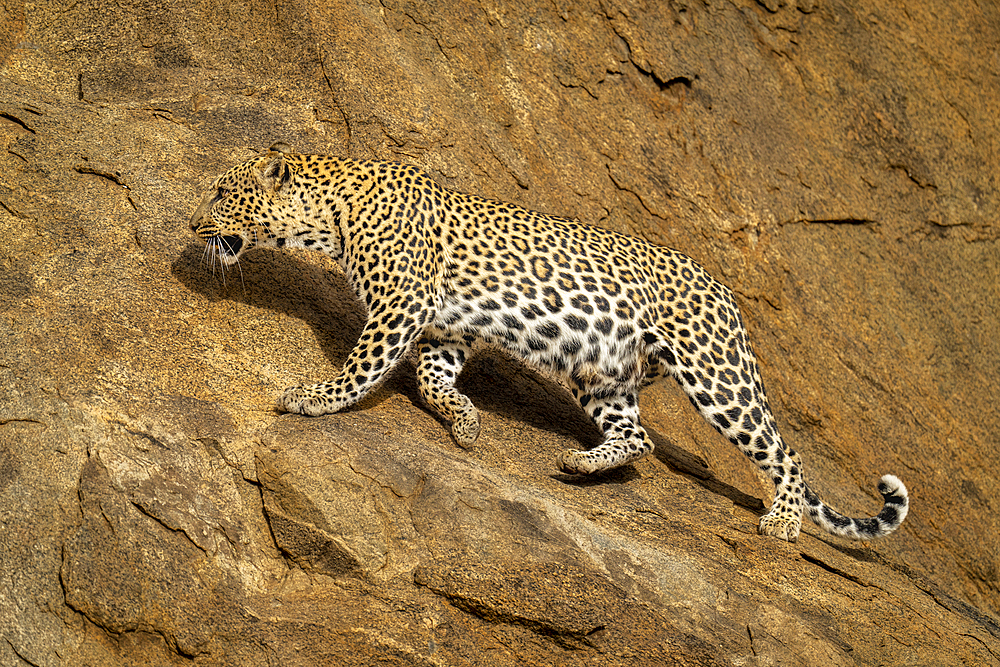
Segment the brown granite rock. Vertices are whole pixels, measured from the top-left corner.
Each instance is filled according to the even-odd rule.
[[[0,7],[0,581],[0,665],[923,665],[1000,663],[1000,523],[997,519],[1000,269],[997,180],[1000,169],[1000,11],[977,3],[685,2],[291,3],[14,3]],[[657,443],[656,455],[599,479],[582,481],[555,473],[558,452],[596,443],[597,433],[563,388],[515,362],[486,351],[469,364],[462,383],[485,417],[480,442],[465,452],[418,400],[410,363],[355,410],[318,419],[276,414],[272,404],[285,386],[334,375],[365,321],[338,271],[322,255],[255,251],[234,272],[213,271],[186,226],[201,190],[217,173],[280,139],[303,151],[406,160],[450,186],[581,219],[685,250],[738,293],[781,429],[804,457],[810,482],[832,504],[856,516],[876,510],[878,475],[897,473],[910,487],[913,508],[901,531],[887,540],[860,545],[830,538],[808,525],[795,545],[756,536],[755,524],[769,493],[740,455],[696,414],[674,385],[660,383],[643,394],[644,423]]]

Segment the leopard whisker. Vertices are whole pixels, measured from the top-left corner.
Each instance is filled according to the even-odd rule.
[[[226,283],[225,274],[225,267],[222,263],[219,254],[221,251],[219,238],[213,238],[211,241],[212,254],[211,255],[211,269],[213,277],[216,277],[216,266],[218,263],[220,273],[224,287]]]
[[[201,263],[202,267],[208,265],[213,276],[215,276],[215,251],[213,243],[214,239],[207,239],[201,258]]]
[[[247,292],[244,277],[242,270],[242,265],[239,257],[235,257],[235,265],[238,271],[240,279],[241,284],[243,289],[244,297],[247,297]]]

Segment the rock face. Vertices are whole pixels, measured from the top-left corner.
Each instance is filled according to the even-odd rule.
[[[997,175],[1000,171],[1000,12],[989,3],[722,2],[297,2],[13,2],[0,9],[0,637],[0,665],[923,665],[1000,663],[1000,460],[996,425],[1000,420],[1000,260]],[[894,472],[911,488],[911,516],[894,537],[866,545],[831,539],[808,524],[795,545],[755,535],[769,490],[731,445],[706,425],[672,384],[655,385],[643,395],[644,423],[658,445],[655,456],[595,480],[555,474],[557,452],[594,444],[598,435],[563,387],[488,350],[468,365],[462,384],[485,418],[480,442],[463,452],[417,397],[410,363],[356,410],[316,419],[277,414],[272,405],[284,386],[333,377],[365,321],[338,271],[321,255],[254,251],[233,271],[212,270],[186,225],[203,189],[218,172],[281,139],[299,150],[414,162],[448,186],[572,217],[682,249],[737,291],[785,439],[803,453],[810,482],[831,504],[855,516],[876,511],[878,475]]]

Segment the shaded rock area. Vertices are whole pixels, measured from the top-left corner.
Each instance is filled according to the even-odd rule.
[[[8,2],[0,4],[0,593],[0,665],[984,665],[1000,663],[1000,407],[1000,259],[997,182],[1000,171],[1000,11],[990,3],[781,0],[702,2],[457,0],[446,2]],[[319,254],[254,251],[230,272],[208,264],[186,224],[211,178],[278,139],[298,150],[414,162],[448,186],[591,222],[683,250],[737,291],[784,438],[802,452],[811,484],[833,505],[855,516],[876,511],[878,476],[897,473],[911,489],[911,515],[896,536],[872,544],[829,539],[809,523],[794,545],[755,535],[769,491],[735,449],[703,422],[672,383],[655,384],[642,395],[644,422],[658,446],[654,456],[594,480],[560,476],[553,463],[559,451],[596,444],[598,435],[563,387],[491,350],[467,366],[461,385],[483,413],[482,438],[466,452],[418,399],[410,361],[355,410],[316,419],[277,414],[272,405],[285,386],[333,377],[365,321],[339,272]]]

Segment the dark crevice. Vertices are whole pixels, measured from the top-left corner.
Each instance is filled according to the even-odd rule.
[[[263,520],[272,546],[285,565],[288,570],[290,570],[297,566],[294,559],[294,554],[287,551],[278,543],[278,541],[264,495],[265,487],[259,480],[251,480],[244,477],[244,480],[257,488],[259,495],[261,517]]]
[[[859,579],[859,578],[844,571],[828,564],[815,557],[801,552],[802,559],[809,563],[816,565],[829,572],[845,579],[860,586],[867,587],[870,586]]]
[[[66,543],[61,546],[62,551],[61,558],[63,565],[59,571],[59,582],[63,595],[64,605],[107,636],[113,642],[118,643],[123,636],[138,632],[145,632],[160,638],[168,649],[183,657],[192,658],[197,657],[198,653],[190,653],[181,648],[174,639],[167,632],[144,623],[139,626],[122,630],[111,627],[103,620],[90,614],[86,609],[74,603],[71,598],[65,576],[65,565],[68,558]],[[15,651],[18,656],[28,664],[35,665],[20,654]]]
[[[85,163],[82,163],[75,166],[74,169],[77,173],[95,175],[106,179],[128,190],[129,188],[120,172],[114,172]]]
[[[12,208],[6,203],[0,200],[0,209],[2,209],[12,216],[19,219],[27,219],[29,217]]]
[[[0,426],[4,426],[8,424],[15,423],[24,423],[41,425],[47,428],[47,424],[43,422],[34,419],[26,418],[12,418],[10,419],[0,420]]]
[[[647,69],[637,63],[633,55],[633,50],[627,38],[615,29],[612,23],[612,29],[619,38],[624,44],[628,52],[628,59],[639,73],[651,79],[662,93],[680,86],[690,90],[694,83],[698,78],[697,74],[692,77],[681,75],[675,76],[665,80],[655,73],[651,67]]]
[[[22,128],[32,134],[36,134],[36,131],[19,118],[9,113],[4,112],[0,113],[0,117],[14,123]]]
[[[936,184],[929,182],[924,182],[914,175],[910,168],[904,164],[891,163],[888,168],[903,171],[907,178],[918,187],[923,189],[927,188],[937,190],[938,188]]]
[[[165,528],[172,533],[178,534],[184,537],[184,539],[200,551],[207,555],[208,551],[199,545],[190,537],[184,529],[180,528],[175,528],[169,525],[155,515],[149,510],[136,501],[129,499],[130,504],[141,514],[154,521]]]
[[[755,647],[755,640],[751,626],[747,624],[746,628],[750,646],[750,649],[753,656],[757,657],[757,651]]]
[[[123,422],[117,421],[111,421],[110,423],[121,427],[128,434],[146,441],[152,445],[160,449],[169,451],[171,448],[160,440],[150,434],[128,428]]]
[[[610,168],[610,163],[606,167],[608,172],[608,176],[614,186],[621,191],[633,195],[638,201],[640,205],[650,217],[661,220],[665,220],[666,219],[654,212],[638,193],[631,189],[626,185],[617,181]]]
[[[666,91],[681,86],[690,90],[693,84],[694,79],[686,76],[676,76],[666,80],[661,79],[656,73],[651,70],[647,71],[633,61],[633,64],[639,72],[653,80],[656,84],[661,92]]]
[[[995,638],[1000,639],[1000,625],[995,618],[991,617],[967,603],[953,597],[944,592],[936,585],[908,574],[916,587],[930,597],[933,602],[946,611],[965,617],[971,622],[977,624]]]
[[[788,221],[787,223],[781,223],[779,226],[786,224],[818,224],[835,225],[858,226],[872,224],[877,224],[876,220],[865,218],[860,218],[846,217],[844,218],[800,218]]]
[[[30,665],[33,667],[40,667],[39,664],[30,660],[21,653],[8,638],[4,638],[13,653],[22,661],[26,664]]]
[[[585,632],[576,631],[557,626],[542,619],[533,619],[489,606],[479,601],[445,591],[421,581],[414,582],[427,587],[430,591],[446,600],[455,607],[490,624],[500,623],[519,626],[550,640],[564,649],[577,650],[584,647],[595,647],[590,637],[607,628],[603,625],[594,627]]]
[[[630,61],[639,73],[653,81],[657,86],[660,92],[666,92],[682,87],[687,90],[691,90],[694,83],[698,78],[696,74],[693,78],[685,75],[680,75],[664,80],[651,69],[646,70],[632,59],[630,49]]]

